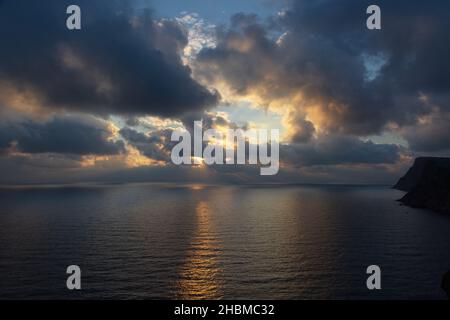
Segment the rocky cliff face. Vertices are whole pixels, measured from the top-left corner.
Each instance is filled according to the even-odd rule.
[[[416,159],[413,166],[409,169],[405,176],[400,179],[394,188],[408,192],[400,201],[406,205],[419,208],[427,208],[439,212],[450,213],[450,158],[439,158],[427,157]]]

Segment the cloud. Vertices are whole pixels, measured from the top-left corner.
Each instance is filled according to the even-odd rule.
[[[357,0],[344,1],[316,0],[308,1],[295,1],[279,16],[268,23],[253,15],[238,14],[233,17],[228,28],[219,28],[217,32],[217,47],[203,49],[199,54],[195,66],[195,73],[202,81],[215,84],[233,97],[249,99],[262,106],[300,114],[297,122],[291,122],[292,130],[305,134],[293,138],[307,139],[314,130],[318,133],[364,136],[382,133],[392,122],[398,126],[407,126],[415,123],[417,117],[429,114],[433,110],[419,98],[423,94],[437,99],[448,91],[450,84],[450,23],[448,17],[450,3],[436,0],[428,1],[377,1],[382,10],[382,31],[371,31],[366,28],[366,9],[370,2]],[[440,106],[442,112],[450,109],[448,96]]]
[[[60,109],[80,111],[99,114],[143,115],[158,115],[168,117],[176,117],[190,110],[203,110],[216,104],[219,98],[218,94],[202,86],[192,78],[190,68],[181,62],[182,52],[187,44],[186,34],[177,22],[166,20],[155,20],[149,10],[136,11],[124,1],[95,1],[81,0],[77,1],[82,13],[82,31],[69,31],[66,27],[66,8],[73,2],[52,0],[43,2],[16,0],[5,0],[0,11],[0,83],[14,87],[16,91],[28,94],[21,97],[26,104],[32,101],[25,99],[31,93],[42,105]]]
[[[202,169],[170,166],[170,131],[183,126],[191,132],[193,121],[203,119],[204,128],[239,128],[226,114],[215,113],[212,109],[222,96],[226,102],[248,103],[282,115],[288,144],[281,145],[280,155],[283,166],[273,182],[386,181],[403,170],[409,151],[395,144],[370,142],[366,137],[390,131],[403,137],[413,152],[437,153],[450,150],[448,127],[450,120],[450,59],[450,2],[434,0],[425,2],[416,0],[377,1],[382,10],[382,31],[366,30],[366,11],[369,1],[291,0],[284,12],[265,21],[253,14],[237,14],[232,17],[229,26],[219,26],[213,39],[211,25],[195,14],[184,15],[177,20],[156,19],[151,11],[135,9],[124,1],[77,1],[82,10],[82,31],[68,31],[65,26],[65,8],[73,2],[49,0],[42,3],[19,0],[0,0],[0,147],[3,181],[14,181],[14,173],[19,172],[17,181],[61,181],[60,174],[68,174],[66,181],[81,181],[86,179],[136,181],[192,181],[201,173],[200,181],[239,182],[260,180],[258,168],[242,166],[219,166]],[[117,164],[82,167],[88,155],[123,155]],[[120,120],[123,129],[111,129],[107,122],[91,115]],[[15,118],[15,112],[28,115],[26,119],[8,121],[5,116]],[[138,169],[124,168],[124,163],[133,158]],[[74,111],[92,116],[63,116]]]
[[[279,173],[274,176],[259,176],[259,169],[255,166],[222,166],[199,168],[188,166],[151,166],[131,168],[81,168],[66,157],[61,158],[57,157],[50,158],[46,155],[37,155],[31,160],[21,157],[0,157],[0,184],[50,184],[61,183],[66,184],[88,182],[94,181],[98,183],[156,182],[165,183],[173,182],[178,183],[196,183],[215,184],[228,183],[237,184],[270,183],[327,183],[366,184],[370,183],[383,184],[393,184],[399,176],[407,170],[411,163],[403,164],[399,166],[386,166],[376,165],[354,166],[331,165],[306,167],[301,169],[281,168]]]
[[[119,132],[126,142],[138,150],[144,156],[150,159],[167,163],[171,163],[171,149],[179,142],[175,141],[171,141],[171,136],[174,129],[172,128],[165,128],[151,127],[147,126],[146,132],[139,131],[129,127],[122,128]],[[193,138],[193,127],[194,121],[202,120],[204,130],[213,128],[215,129],[238,128],[237,124],[230,121],[227,114],[219,112],[205,112],[201,114],[196,113],[182,119],[186,123],[183,129],[187,129]],[[194,142],[192,138],[192,152],[194,152]],[[203,147],[206,147],[207,142],[203,140]]]
[[[402,134],[409,144],[410,149],[416,152],[450,152],[450,131],[449,127],[450,123],[450,113],[435,112],[427,116],[419,118],[416,124],[402,128]]]
[[[175,20],[185,27],[187,31],[188,45],[184,49],[184,53],[185,59],[189,60],[195,58],[196,54],[203,48],[215,46],[215,39],[214,35],[215,25],[209,23],[203,19],[196,13],[182,13],[182,15]]]
[[[130,144],[138,150],[140,151],[140,153],[150,159],[158,161],[171,162],[170,156],[172,147],[177,143],[171,142],[171,135],[173,131],[172,129],[166,129],[151,131],[147,134],[142,133],[130,128],[124,128],[120,130],[121,136]]]
[[[107,123],[88,116],[83,117],[67,116],[62,117],[55,117],[45,122],[37,122],[30,120],[25,120],[14,122],[0,122],[0,150],[7,154],[9,149],[14,152],[19,152],[32,154],[43,153],[54,153],[70,155],[116,155],[124,152],[124,145],[122,141],[114,141],[111,139],[113,134],[112,130],[108,127]]]
[[[294,143],[305,143],[311,141],[315,136],[317,132],[313,123],[305,118],[305,115],[300,112],[291,111],[286,117],[287,121],[286,125],[289,130],[288,136],[289,140]]]
[[[399,146],[391,144],[376,144],[371,141],[363,141],[352,136],[334,135],[323,136],[308,143],[297,143],[280,146],[280,161],[290,166],[299,167],[304,167],[320,165],[363,164],[393,164],[400,160],[402,150]]]

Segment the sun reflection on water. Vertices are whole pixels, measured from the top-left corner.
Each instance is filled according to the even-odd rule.
[[[211,209],[205,201],[200,201],[196,208],[197,227],[194,235],[191,244],[185,263],[180,270],[179,275],[179,285],[177,295],[177,299],[219,299],[222,297],[220,276],[222,271],[218,264],[217,260],[221,250],[219,242],[217,238],[211,216]]]

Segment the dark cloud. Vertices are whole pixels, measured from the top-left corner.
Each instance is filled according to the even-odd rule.
[[[450,89],[450,24],[450,2],[437,0],[427,1],[376,1],[382,11],[382,30],[371,31],[366,28],[366,8],[373,2],[356,0],[343,1],[321,0],[292,0],[290,7],[270,24],[258,20],[255,16],[239,14],[232,18],[230,27],[218,29],[218,47],[201,50],[195,71],[207,81],[225,81],[236,95],[256,94],[268,104],[279,99],[289,99],[301,94],[303,102],[296,107],[299,113],[303,113],[307,107],[317,106],[322,116],[321,129],[330,132],[360,135],[379,134],[390,122],[403,126],[416,122],[417,118],[430,113],[432,109],[421,100],[419,96],[439,97]],[[442,110],[450,110],[449,99],[444,99],[439,106]],[[304,120],[299,116],[299,127],[304,127]]]
[[[389,144],[376,144],[371,141],[363,141],[351,136],[333,135],[321,137],[308,143],[297,143],[280,146],[280,161],[288,165],[296,167],[303,167],[321,165],[361,164],[393,164],[399,161],[402,150],[400,146]]]
[[[124,128],[120,130],[121,136],[131,145],[140,151],[142,155],[154,160],[158,161],[171,162],[170,156],[172,147],[177,143],[175,142],[171,142],[172,129],[165,129],[152,131],[147,134],[142,133],[130,128]]]
[[[0,149],[4,153],[9,149],[17,150],[21,152],[34,154],[39,153],[54,153],[70,155],[115,155],[124,152],[124,145],[122,141],[110,141],[111,132],[104,122],[91,117],[79,117],[68,116],[64,117],[56,117],[46,122],[37,122],[29,120],[25,120],[17,122],[0,122]]]
[[[82,9],[82,31],[69,31],[66,27],[66,8],[74,1],[59,0],[37,1],[5,0],[0,11],[0,85],[5,83],[16,88],[20,92],[34,92],[43,105],[92,113],[115,114],[151,114],[165,116],[178,116],[189,110],[202,110],[216,104],[218,100],[217,94],[208,90],[192,79],[189,67],[183,65],[180,56],[187,43],[186,35],[179,25],[169,20],[155,21],[150,10],[136,12],[125,1],[107,0],[93,1],[83,0],[75,1]]]
[[[316,131],[314,124],[310,121],[305,119],[305,115],[300,112],[294,112],[289,113],[288,119],[287,117],[289,126],[293,128],[290,137],[290,141],[294,143],[305,143],[310,141],[315,137]]]
[[[293,134],[291,138],[293,143],[300,142],[304,142],[308,141],[312,139],[315,132],[315,128],[312,122],[308,121],[304,119],[300,119],[295,124],[295,131]]]
[[[406,127],[402,129],[402,134],[409,144],[410,149],[415,152],[441,152],[450,151],[450,113],[440,114],[442,113],[437,113],[424,118],[421,122],[415,124],[415,125]]]
[[[131,127],[135,127],[141,124],[141,123],[138,117],[127,117],[125,120],[126,125]]]

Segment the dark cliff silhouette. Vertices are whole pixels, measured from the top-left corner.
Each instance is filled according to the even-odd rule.
[[[449,271],[443,276],[442,280],[441,287],[446,293],[449,300],[450,300],[450,271]]]
[[[417,208],[425,208],[444,213],[450,214],[450,158],[421,157],[416,159],[413,165],[408,171],[397,183],[394,188],[408,192],[404,197],[398,200],[406,205]]]

